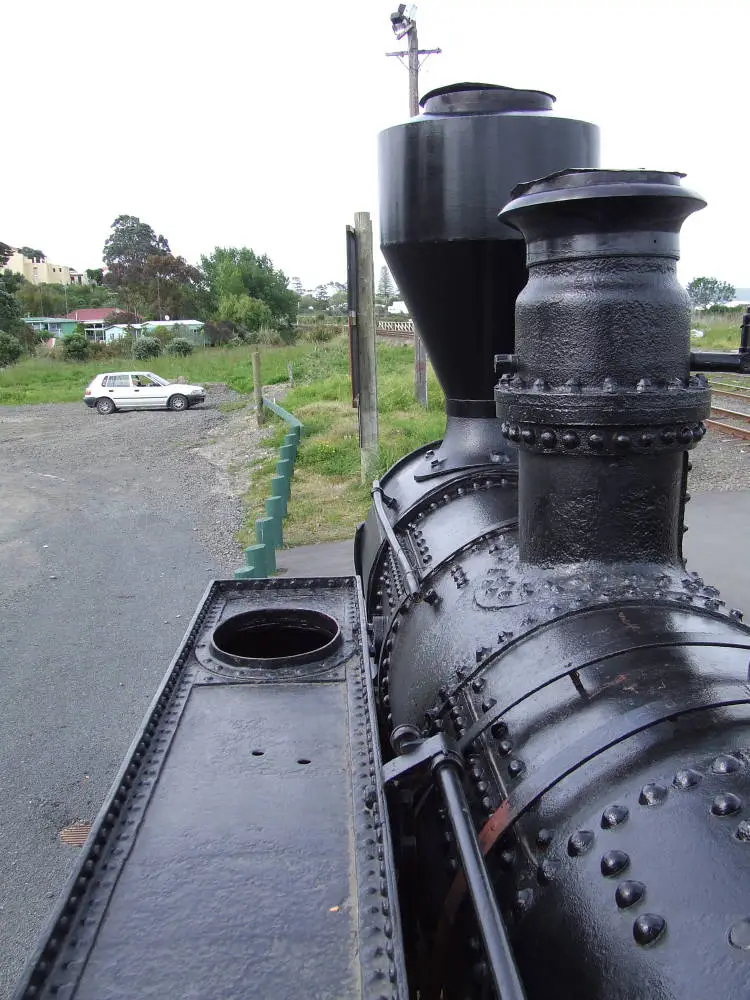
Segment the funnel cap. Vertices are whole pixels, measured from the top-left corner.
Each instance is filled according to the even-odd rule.
[[[422,97],[420,104],[426,115],[465,114],[492,114],[522,112],[543,112],[551,110],[556,98],[545,91],[518,89],[500,85],[472,82],[457,83],[434,89]]]

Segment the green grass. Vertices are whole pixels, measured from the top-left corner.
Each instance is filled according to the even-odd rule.
[[[297,458],[287,519],[283,522],[286,545],[351,538],[358,523],[365,518],[370,502],[370,480],[362,485],[356,411],[352,407],[346,340],[327,345],[327,353],[301,359],[294,389],[286,394],[282,405],[305,424]],[[425,411],[413,400],[413,348],[378,344],[378,394],[380,454],[372,478],[380,475],[403,455],[442,436],[445,424],[443,395],[431,370],[428,383],[429,408]],[[262,515],[277,457],[275,450],[252,471],[247,500],[247,527],[240,537],[243,544],[254,542],[254,519]],[[283,440],[287,425],[274,417],[274,430],[265,445],[274,450]]]
[[[200,348],[184,359],[167,355],[145,362],[137,362],[127,358],[100,358],[82,363],[69,363],[49,357],[27,359],[0,372],[0,405],[11,405],[53,402],[71,402],[81,400],[86,385],[100,372],[150,369],[170,381],[182,375],[190,382],[221,382],[242,393],[252,393],[252,346],[234,348]],[[261,347],[263,380],[265,384],[288,381],[288,364],[292,363],[296,375],[298,367],[302,376],[308,364],[312,373],[325,371],[325,360],[319,355],[328,345],[301,344],[288,347]]]
[[[703,331],[705,336],[701,338],[691,337],[691,348],[695,350],[716,351],[734,351],[738,349],[740,340],[740,332],[741,314],[730,315],[703,313],[705,314],[694,314],[691,328]]]

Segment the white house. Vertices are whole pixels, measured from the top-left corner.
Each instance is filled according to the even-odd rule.
[[[128,325],[122,324],[116,324],[107,328],[105,332],[105,342],[110,343],[130,334],[137,339],[143,336],[150,336],[156,328],[161,327],[170,331],[175,338],[183,338],[196,345],[200,345],[204,343],[203,333],[204,323],[197,320],[168,320],[164,321],[150,321]]]

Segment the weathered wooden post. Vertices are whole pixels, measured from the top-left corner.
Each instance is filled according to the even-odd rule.
[[[356,358],[358,370],[358,419],[362,483],[372,479],[378,456],[377,370],[374,301],[374,275],[372,229],[370,213],[355,213],[354,227],[356,238],[356,329],[357,345]]]
[[[254,350],[252,356],[253,380],[257,426],[260,427],[264,424],[265,417],[263,404],[261,371],[260,354],[260,350]]]

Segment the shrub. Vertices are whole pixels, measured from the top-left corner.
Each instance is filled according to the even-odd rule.
[[[163,325],[159,325],[152,329],[149,335],[150,337],[156,339],[164,348],[174,337],[174,327],[170,327]]]
[[[304,335],[304,339],[310,342],[329,342],[333,337],[336,331],[333,327],[318,323],[306,329]]]
[[[150,337],[141,337],[135,344],[133,350],[133,357],[137,360],[142,361],[158,357],[161,353],[162,349],[162,345],[156,338]]]
[[[18,361],[23,353],[23,348],[21,342],[15,337],[0,330],[0,367],[9,366]]]
[[[185,356],[190,355],[193,351],[193,344],[186,339],[182,338],[176,338],[168,344],[166,349],[169,354],[180,356]]]
[[[63,338],[62,342],[63,358],[68,361],[84,361],[88,359],[90,354],[90,344],[86,337],[83,333],[77,332]]]

